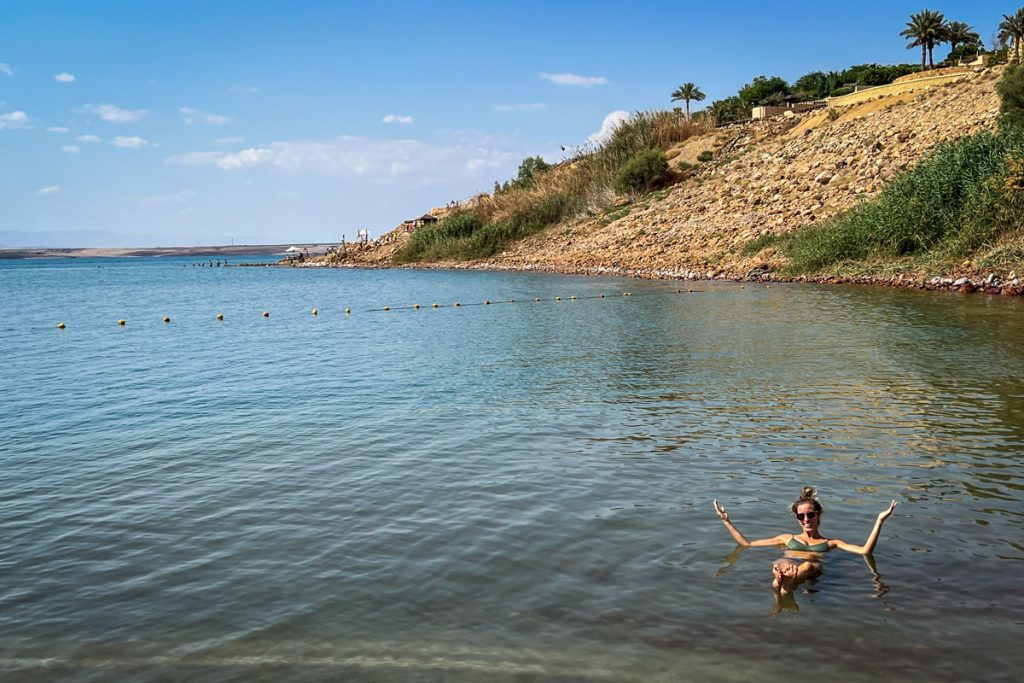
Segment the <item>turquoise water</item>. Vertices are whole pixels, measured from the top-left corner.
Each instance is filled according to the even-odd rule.
[[[839,680],[1013,680],[1022,663],[1024,539],[1024,302],[1017,299],[838,287],[698,283],[689,294],[672,283],[476,272],[192,268],[190,259],[0,261],[0,675],[6,680],[644,680],[784,680],[799,672]],[[776,549],[735,550],[710,504],[717,496],[749,538],[797,530],[787,507],[804,483],[818,486],[825,508],[823,533],[860,544],[891,497],[900,500],[870,565],[858,556],[831,552],[820,579],[778,606],[768,584]]]

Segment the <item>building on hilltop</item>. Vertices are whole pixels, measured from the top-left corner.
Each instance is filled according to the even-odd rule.
[[[428,213],[416,218],[403,221],[402,226],[407,233],[428,224],[437,223],[439,219]]]

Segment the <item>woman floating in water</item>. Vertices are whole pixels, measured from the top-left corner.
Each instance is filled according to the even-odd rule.
[[[819,526],[823,508],[817,499],[815,489],[811,487],[804,487],[799,498],[791,507],[802,528],[802,534],[783,533],[770,538],[750,541],[733,525],[724,507],[715,499],[713,503],[715,510],[736,542],[742,546],[785,546],[786,556],[776,561],[773,566],[773,589],[783,595],[790,593],[801,582],[821,572],[820,553],[835,549],[869,556],[874,550],[883,524],[898,504],[894,499],[887,509],[878,514],[874,527],[864,545],[854,545],[835,538],[827,539],[820,534]]]

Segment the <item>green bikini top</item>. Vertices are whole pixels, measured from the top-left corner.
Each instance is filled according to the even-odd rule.
[[[800,551],[821,552],[829,551],[829,545],[827,540],[812,545],[808,545],[800,541],[794,536],[789,541],[786,546],[787,549]]]

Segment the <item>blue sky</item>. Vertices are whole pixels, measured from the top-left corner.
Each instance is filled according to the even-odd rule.
[[[1016,10],[1015,3],[984,0],[929,3],[875,0],[852,3],[790,2],[393,2],[54,2],[7,3],[0,24],[0,246],[127,246],[334,241],[367,227],[375,236],[432,207],[469,196],[513,175],[522,157],[540,154],[552,161],[599,131],[610,112],[672,107],[668,94],[683,81],[696,82],[711,100],[730,95],[757,74],[780,75],[790,81],[811,70],[837,70],[852,64],[914,62],[920,58],[898,34],[910,14],[926,7],[972,25],[988,43],[1003,14]]]

